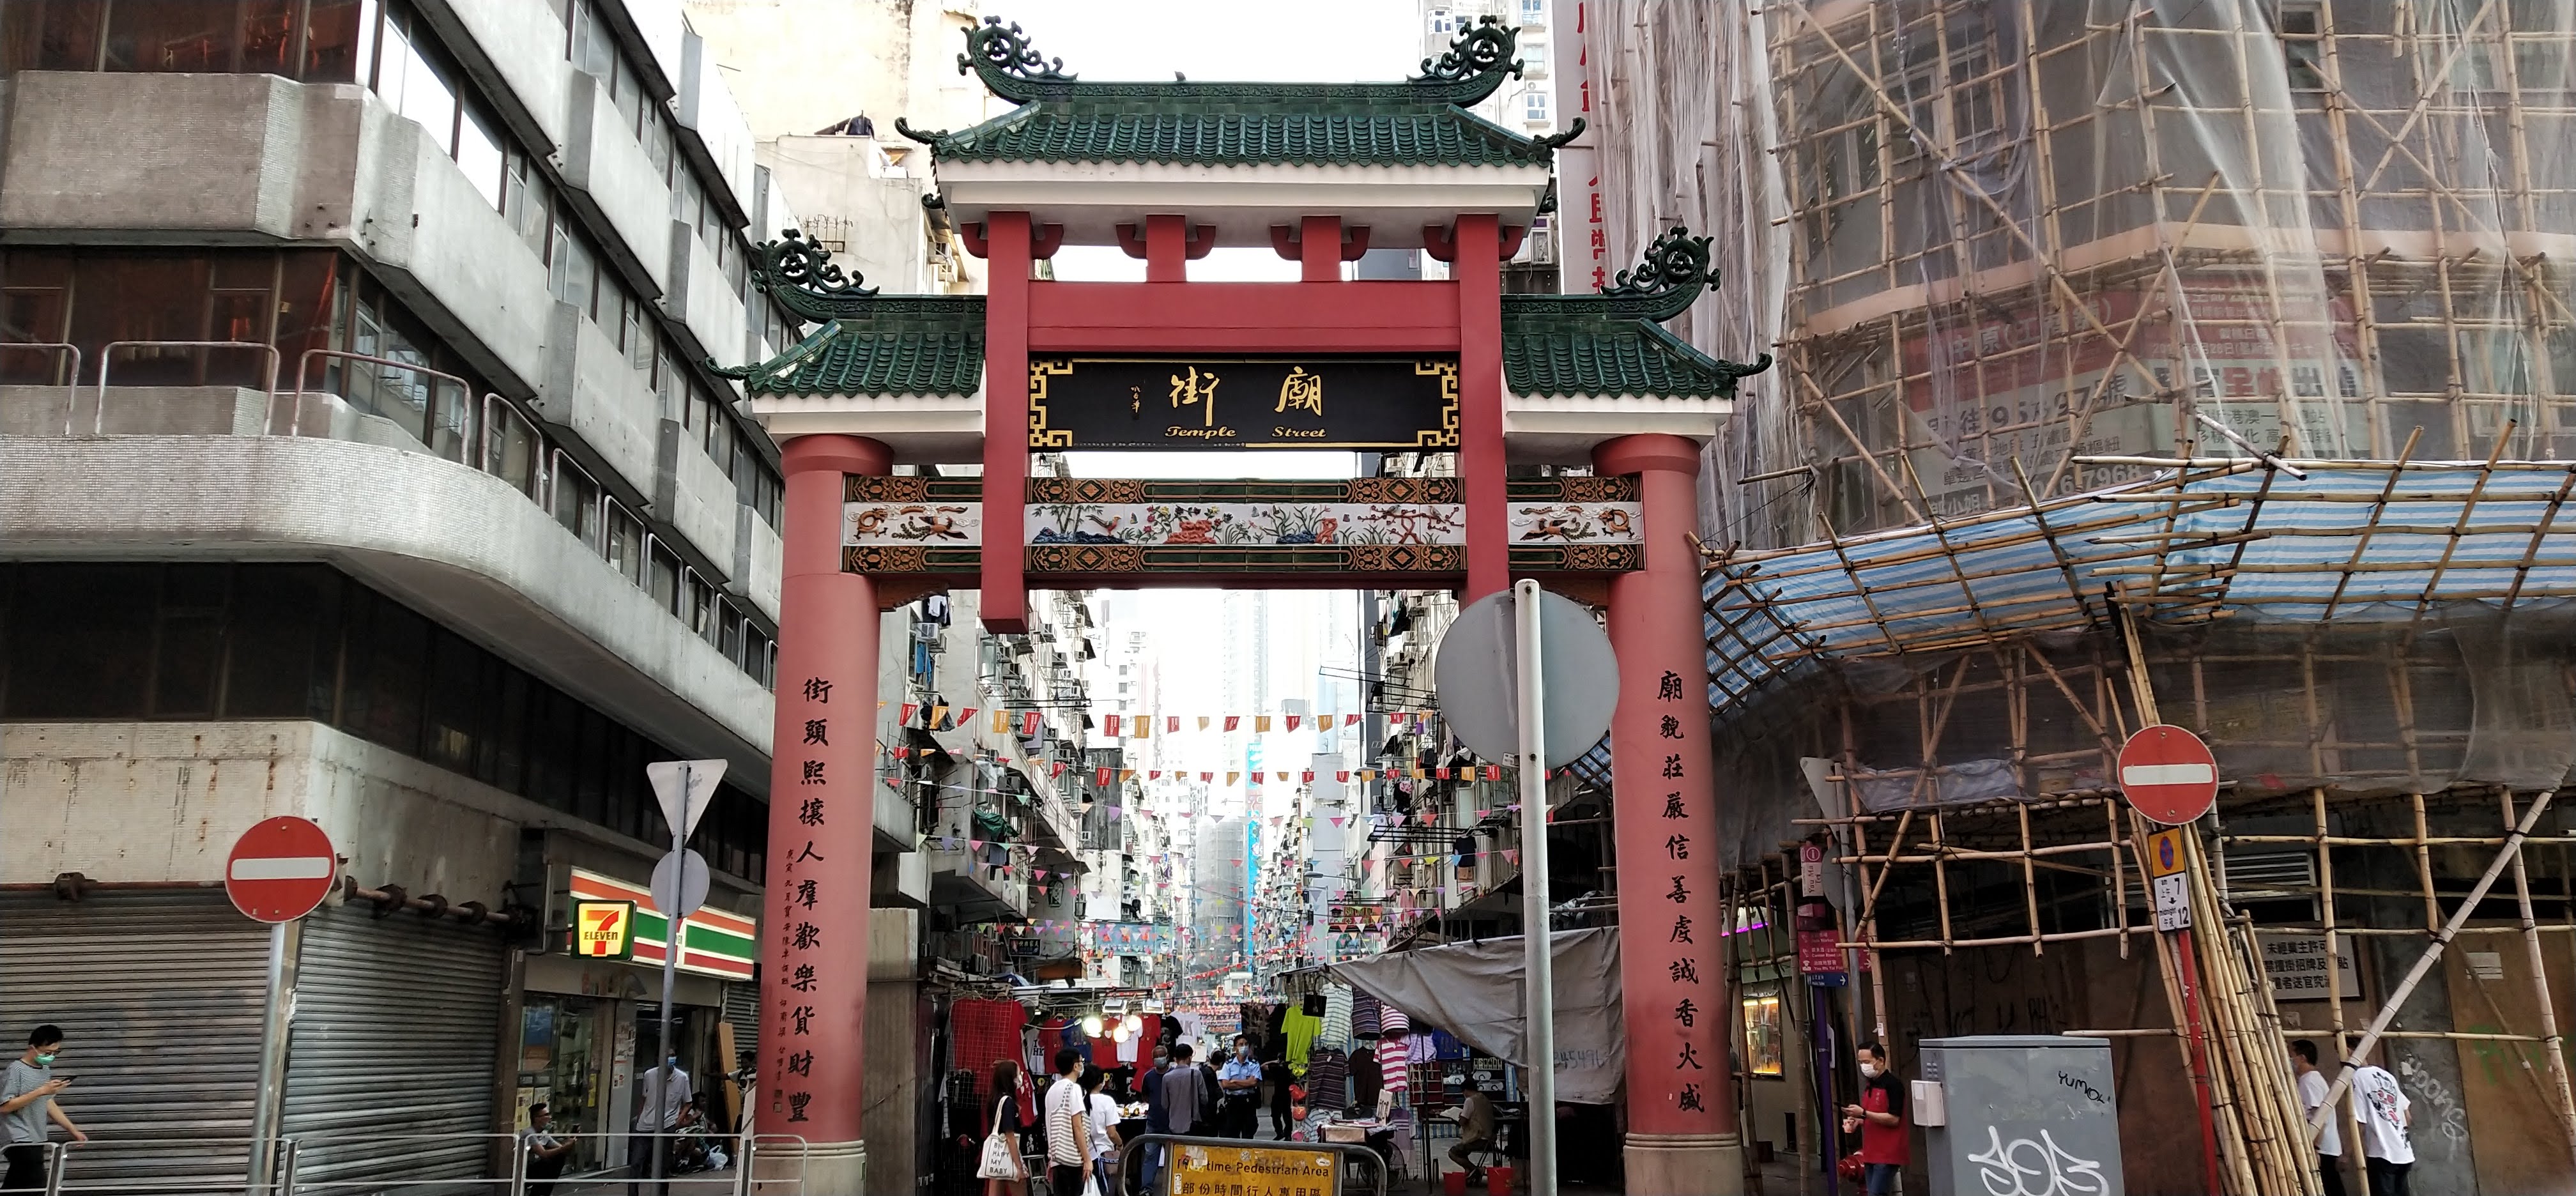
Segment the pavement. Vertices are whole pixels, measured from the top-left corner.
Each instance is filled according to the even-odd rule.
[[[1814,1174],[1800,1175],[1797,1160],[1780,1158],[1762,1166],[1747,1188],[1747,1196],[1822,1196],[1826,1189],[1823,1177]],[[729,1168],[667,1179],[668,1196],[729,1196],[734,1190],[734,1171]],[[631,1181],[622,1178],[565,1180],[558,1183],[552,1196],[629,1196]],[[1394,1177],[1386,1196],[1442,1196],[1439,1180],[1407,1175]],[[1623,1189],[1614,1185],[1560,1182],[1560,1196],[1623,1196]],[[1264,1110],[1260,1139],[1268,1142],[1273,1134]],[[1837,1191],[1846,1194],[1856,1193],[1855,1185],[1843,1183]],[[633,1189],[645,1196],[654,1196],[650,1184]],[[1353,1187],[1351,1196],[1369,1196],[1365,1187]],[[1526,1179],[1515,1185],[1517,1192],[1528,1193]],[[1486,1196],[1484,1188],[1473,1188],[1469,1196]],[[1033,1194],[1043,1191],[1043,1183],[1031,1185]],[[1408,1159],[1409,1164],[1418,1165],[1418,1159]],[[1445,1158],[1438,1161],[1444,1169],[1447,1165]]]

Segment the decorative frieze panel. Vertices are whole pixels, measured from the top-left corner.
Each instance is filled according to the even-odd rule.
[[[1455,574],[1465,569],[1466,515],[1455,478],[1379,478],[1303,481],[1172,481],[1117,479],[1038,478],[1027,480],[1022,545],[1029,574],[1226,574],[1345,572],[1376,574]],[[851,477],[844,514],[845,569],[871,573],[971,573],[979,567],[984,531],[980,478]],[[1634,479],[1579,477],[1514,481],[1508,487],[1507,517],[1512,567],[1520,571],[1613,572],[1638,568],[1641,541]]]

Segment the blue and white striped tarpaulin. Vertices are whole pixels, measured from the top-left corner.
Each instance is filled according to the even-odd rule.
[[[1995,636],[2079,628],[2099,617],[2108,594],[2143,618],[2174,623],[2228,617],[2294,622],[2411,619],[2441,603],[2481,603],[2497,608],[2576,595],[2576,519],[2566,512],[2576,471],[2570,463],[2289,463],[2307,476],[2247,461],[2178,481],[2172,478],[1944,523],[1722,560],[1704,582],[1713,710],[1723,712],[1830,659],[1949,648]]]

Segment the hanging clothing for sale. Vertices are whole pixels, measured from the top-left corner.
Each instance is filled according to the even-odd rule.
[[[1292,1067],[1302,1071],[1310,1065],[1310,1052],[1322,1024],[1319,1018],[1308,1015],[1301,1009],[1287,1010],[1283,1025],[1286,1046],[1285,1059]]]
[[[1337,1111],[1346,1107],[1346,1081],[1348,1062],[1343,1051],[1329,1047],[1317,1047],[1310,1054],[1306,1083],[1309,1107]]]
[[[1372,1040],[1380,1036],[1382,1003],[1376,997],[1364,991],[1354,991],[1352,999],[1352,1033],[1355,1039]]]
[[[953,1068],[972,1072],[981,1084],[989,1081],[993,1063],[1005,1059],[1024,1064],[1023,1032],[1027,1017],[1026,1009],[1014,1000],[960,999],[951,1006],[950,1017]],[[1032,1122],[1037,1116],[1032,1089],[1024,1082],[1021,1093],[1022,1117]]]
[[[1380,1012],[1381,1032],[1384,1038],[1400,1039],[1410,1033],[1411,1027],[1408,1015],[1401,1009],[1391,1005],[1385,1005]]]
[[[1336,985],[1325,990],[1326,1007],[1321,1028],[1316,1040],[1319,1044],[1346,1051],[1350,1046],[1352,991],[1348,986]]]
[[[1463,1060],[1469,1056],[1468,1048],[1459,1040],[1445,1030],[1435,1028],[1431,1033],[1433,1058],[1439,1060]]]
[[[1374,1111],[1380,1093],[1383,1089],[1383,1068],[1378,1056],[1380,1045],[1377,1041],[1363,1042],[1352,1054],[1349,1060],[1352,1094],[1352,1108],[1366,1112]]]
[[[1434,1036],[1430,1033],[1409,1034],[1404,1041],[1407,1062],[1412,1063],[1431,1063],[1436,1057],[1434,1050]]]
[[[1400,1102],[1409,1097],[1408,1060],[1409,1051],[1406,1041],[1401,1037],[1389,1036],[1381,1039],[1378,1045],[1378,1054],[1383,1090],[1397,1097]]]

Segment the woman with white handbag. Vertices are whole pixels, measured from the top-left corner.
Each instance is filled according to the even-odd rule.
[[[995,1062],[988,1096],[993,1102],[987,1133],[982,1142],[977,1176],[985,1180],[984,1196],[1028,1196],[1028,1172],[1021,1152],[1024,1129],[1017,1092],[1020,1070],[1016,1062],[1006,1059]]]

